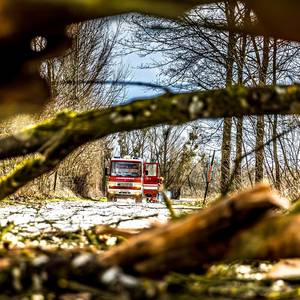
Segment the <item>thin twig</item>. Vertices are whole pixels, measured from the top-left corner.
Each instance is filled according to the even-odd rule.
[[[164,189],[162,192],[163,200],[170,214],[171,218],[172,219],[176,219],[178,217],[174,209],[173,208],[171,200],[166,193],[166,192]]]
[[[160,89],[166,92],[167,93],[172,93],[172,92],[168,87],[153,83],[142,82],[138,81],[122,81],[100,80],[81,80],[77,81],[71,80],[63,80],[65,81],[61,81],[58,83],[64,84],[68,84],[72,85],[77,84],[93,84],[98,85],[96,84],[103,85],[121,85],[126,86],[124,85],[131,86],[138,86],[151,88],[156,89]]]

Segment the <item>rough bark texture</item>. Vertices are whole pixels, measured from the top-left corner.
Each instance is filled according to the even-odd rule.
[[[278,115],[274,115],[274,119],[272,123],[271,121],[272,127],[273,148],[274,159],[275,171],[275,188],[280,191],[281,186],[280,165],[278,154],[277,139],[273,138],[277,136],[278,119]],[[276,39],[274,39],[273,52],[273,61],[272,59],[273,67],[273,72],[272,70],[273,76],[273,80],[272,82],[274,86],[277,84],[277,54],[278,48]]]
[[[274,119],[272,124],[272,128],[273,150],[274,159],[275,171],[275,188],[278,190],[280,190],[281,186],[280,165],[278,154],[277,139],[274,137],[276,137],[278,133],[277,131],[278,119],[278,115],[274,115]]]
[[[252,228],[244,231],[240,233],[232,240],[228,249],[230,249],[226,256],[231,260],[236,258],[241,259],[266,259],[270,260],[284,258],[296,258],[300,256],[300,233],[299,229],[300,223],[300,214],[288,216],[279,216],[266,219],[260,222]]]
[[[225,118],[224,121],[223,130],[222,143],[221,154],[222,152],[221,163],[221,180],[220,184],[221,192],[222,195],[225,195],[228,190],[228,181],[230,177],[230,169],[231,149],[231,136],[232,122],[232,118]]]
[[[257,116],[256,133],[256,148],[259,149],[256,153],[255,158],[255,182],[259,182],[263,179],[264,173],[264,147],[261,146],[264,144],[264,134],[265,130],[264,128],[265,124],[264,120],[264,116]],[[268,72],[269,62],[269,54],[270,48],[269,44],[270,42],[269,38],[265,37],[264,36],[263,45],[262,62],[259,66],[259,85],[266,85]]]
[[[243,145],[243,117],[238,117],[236,124],[236,147],[235,162],[236,166],[235,167],[236,171],[235,178],[235,187],[237,190],[241,187],[242,175],[242,169],[241,158],[243,153],[242,149]],[[240,52],[236,53],[236,57],[239,58],[237,62],[237,70],[238,84],[243,86],[244,70],[246,56],[247,36],[246,32],[240,36]],[[245,26],[250,19],[250,10],[246,7],[244,11],[243,19],[243,23]]]
[[[264,116],[258,116],[257,118],[256,131],[256,148],[259,149],[255,154],[255,182],[257,183],[263,180],[264,168],[263,170],[264,162],[264,147],[261,146],[264,145]]]
[[[231,140],[232,122],[232,118],[228,117],[224,119],[222,142],[221,155],[222,155],[221,160],[221,179],[220,186],[221,194],[223,195],[227,189],[228,182],[230,175],[231,148]],[[233,74],[234,54],[236,39],[235,34],[229,31],[228,36],[228,45],[226,61],[226,87],[232,87]],[[233,0],[231,0],[225,3],[225,12],[228,25],[231,26],[235,23],[235,10],[236,2]]]
[[[237,129],[236,138],[236,156],[235,161],[237,165],[236,167],[235,182],[235,187],[237,190],[241,187],[242,175],[242,163],[241,159],[242,155],[243,137],[243,117],[239,117],[237,120],[236,129]]]
[[[261,185],[255,188],[251,191],[247,191],[223,200],[209,208],[189,216],[181,220],[175,221],[156,229],[154,229],[132,238],[127,242],[103,254],[101,261],[103,265],[107,266],[116,265],[120,266],[127,271],[142,274],[149,276],[161,276],[170,271],[191,271],[200,270],[205,264],[210,263],[224,259],[231,239],[239,231],[252,225],[265,215],[271,209],[279,205],[278,199],[272,193],[269,186]]]

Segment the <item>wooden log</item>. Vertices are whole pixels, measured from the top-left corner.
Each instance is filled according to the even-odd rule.
[[[118,265],[130,272],[151,276],[161,276],[171,271],[195,271],[199,270],[206,264],[212,263],[224,259],[227,255],[231,239],[243,229],[248,228],[268,213],[273,208],[282,206],[282,201],[271,192],[271,188],[267,185],[261,184],[252,189],[229,197],[221,201],[209,208],[200,211],[181,220],[171,222],[164,226],[144,233],[132,238],[127,242],[120,245],[103,254],[101,261],[104,266]]]
[[[1,294],[22,294],[27,292],[34,293],[43,293],[51,291],[59,294],[67,291],[76,292],[88,292],[100,298],[107,292],[116,292],[120,293],[126,291],[128,294],[132,289],[134,293],[143,291],[138,280],[131,276],[126,274],[119,268],[103,268],[99,261],[97,254],[85,251],[55,250],[57,251],[43,251],[39,249],[28,249],[24,250],[12,250],[0,253],[0,286]],[[114,298],[112,295],[108,298],[106,294],[105,299]]]
[[[239,259],[267,259],[269,260],[285,258],[300,258],[300,214],[295,215],[287,215],[271,217],[263,220],[247,230],[244,230],[238,233],[230,242],[226,256],[228,260]]]
[[[58,114],[54,118],[28,128],[9,136],[1,137],[0,142],[0,159],[11,158],[40,151],[49,140],[53,140],[58,131],[68,129],[70,143],[74,144],[73,148],[86,142],[101,138],[114,133],[134,130],[161,124],[180,124],[201,118],[218,118],[238,116],[272,114],[300,114],[300,85],[275,87],[274,86],[249,88],[241,86],[237,86],[229,88],[176,94],[168,93],[150,98],[137,100],[130,103],[109,108],[87,111],[79,114],[74,112],[65,111]],[[168,112],[172,110],[172,116]],[[83,140],[80,144],[79,140]]]

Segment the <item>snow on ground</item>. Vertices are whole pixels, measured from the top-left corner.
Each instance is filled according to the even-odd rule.
[[[42,202],[35,203],[7,204],[0,206],[0,215],[1,225],[5,225],[8,222],[14,222],[20,233],[29,234],[34,234],[40,232],[57,230],[70,231],[74,231],[80,228],[87,229],[95,225],[104,224],[113,225],[117,225],[122,228],[140,228],[149,227],[152,222],[167,222],[169,215],[168,211],[163,204],[157,203],[140,203],[138,204],[126,201],[118,202],[101,202],[85,200],[69,200],[65,201],[57,201],[41,203]],[[184,211],[190,208],[179,206],[174,207]]]

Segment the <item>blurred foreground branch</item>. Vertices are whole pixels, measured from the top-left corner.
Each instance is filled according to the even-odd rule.
[[[0,80],[0,119],[17,113],[38,111],[50,98],[49,87],[45,79],[40,77],[40,67],[43,60],[63,55],[72,46],[72,38],[66,34],[66,27],[71,24],[120,14],[134,12],[150,14],[170,18],[177,18],[195,6],[221,2],[222,0],[127,0],[122,1],[114,0],[109,1],[85,0],[68,1],[64,0],[43,1],[33,0],[2,0],[0,6],[0,44],[1,50],[0,63],[1,67]],[[243,0],[245,4],[257,14],[258,23],[241,29],[236,23],[232,28],[221,24],[211,24],[209,19],[202,27],[209,27],[222,31],[226,30],[257,35],[266,35],[296,41],[300,41],[298,15],[300,7],[298,1],[288,0],[284,1],[276,0]],[[42,38],[44,45],[38,49],[32,49],[32,44],[36,37]]]
[[[11,194],[31,180],[53,169],[69,154],[78,147],[86,143],[114,133],[139,129],[160,124],[180,124],[200,118],[212,118],[251,115],[272,114],[300,114],[300,86],[296,85],[286,87],[270,87],[254,88],[236,87],[225,89],[177,94],[168,93],[149,99],[132,102],[124,105],[81,113],[69,112],[63,112],[52,119],[13,135],[0,139],[0,159],[10,158],[31,153],[38,153],[34,157],[24,161],[5,177],[0,178],[0,200]]]
[[[183,1],[177,0],[126,0],[122,1],[114,0],[106,1],[92,0],[88,1],[84,0],[69,1],[65,0],[40,1],[36,0],[2,0],[0,6],[0,46],[1,50],[0,63],[1,67],[0,78],[0,118],[5,118],[14,114],[27,112],[31,113],[41,110],[46,102],[50,100],[50,89],[46,79],[41,77],[40,72],[41,63],[47,59],[64,55],[71,46],[73,42],[66,29],[68,25],[93,19],[132,12],[147,13],[172,18],[176,18],[197,4],[213,2],[209,0],[187,0]],[[37,49],[33,49],[32,44],[38,36],[42,39],[43,45]]]
[[[107,290],[120,291],[120,287],[139,292],[141,287],[137,276],[161,278],[166,274],[172,271],[186,271],[199,272],[208,265],[225,259],[248,258],[276,258],[300,255],[298,244],[300,239],[298,228],[299,224],[299,216],[268,217],[272,210],[288,204],[273,193],[268,185],[259,185],[252,189],[226,198],[210,207],[199,211],[186,217],[155,228],[146,230],[132,237],[118,246],[113,247],[104,253],[97,254],[77,249],[72,251],[63,250],[47,252],[38,249],[14,250],[0,253],[0,288],[2,292],[15,292],[19,293],[33,289],[37,292],[41,290],[64,291],[75,291],[79,286],[85,291],[101,294]],[[297,239],[291,239],[290,233]],[[292,247],[286,247],[287,243]]]
[[[287,207],[287,202],[282,200],[273,193],[268,185],[261,184],[250,190],[223,199],[215,204],[211,207],[190,215],[183,219],[171,222],[165,226],[157,228],[139,235],[127,242],[110,250],[102,255],[102,264],[107,265],[117,265],[122,267],[126,270],[130,270],[149,276],[161,276],[171,271],[178,271],[182,272],[200,270],[204,265],[225,259],[230,248],[230,241],[242,230],[250,227],[268,214],[272,208]],[[244,247],[247,253],[247,243],[243,243],[238,247]]]

